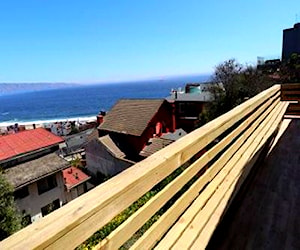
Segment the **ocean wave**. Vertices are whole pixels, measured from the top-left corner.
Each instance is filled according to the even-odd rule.
[[[23,125],[42,124],[47,124],[56,122],[69,121],[84,122],[92,120],[96,120],[96,115],[92,116],[84,117],[75,117],[61,118],[45,120],[26,121],[22,121],[16,120],[18,119],[2,122],[0,122],[0,127],[5,127],[16,124],[17,122],[19,125]]]

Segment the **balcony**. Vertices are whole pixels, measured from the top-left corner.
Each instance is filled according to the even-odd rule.
[[[238,249],[251,247],[263,248],[272,238],[269,224],[271,215],[263,207],[273,211],[284,225],[284,218],[297,221],[295,202],[299,202],[299,183],[287,188],[288,195],[284,195],[285,184],[289,182],[289,178],[294,178],[291,183],[296,183],[295,179],[299,178],[299,154],[297,150],[300,145],[298,131],[300,124],[296,117],[299,113],[300,85],[275,85],[200,128],[196,130],[85,194],[1,242],[0,249],[74,249],[83,242],[142,197],[149,197],[150,191],[159,190],[142,206],[94,247],[98,249],[117,249],[124,245],[136,249],[180,249],[229,248],[233,245]],[[284,231],[274,246],[280,248],[278,241],[289,237],[292,246],[299,244],[299,240],[294,238],[295,233]],[[287,209],[289,202],[293,202],[294,214],[290,214]],[[275,195],[278,187],[285,203]],[[135,233],[148,222],[147,227],[142,233]],[[262,233],[258,232],[255,227],[262,228]],[[286,115],[292,115],[287,120]],[[285,178],[279,178],[282,174]],[[284,217],[287,213],[289,217]]]

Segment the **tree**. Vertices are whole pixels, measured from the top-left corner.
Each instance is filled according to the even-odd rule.
[[[15,205],[13,193],[13,188],[10,184],[6,179],[2,173],[0,173],[0,240],[2,240],[18,230],[21,229],[21,217],[19,214]]]
[[[283,83],[296,83],[300,81],[300,54],[294,53],[287,59],[288,60],[283,61],[280,69],[281,77]]]
[[[217,65],[213,77],[212,86],[210,87],[210,91],[212,94],[214,99],[209,106],[206,114],[207,120],[211,120],[230,110],[236,106],[240,104],[249,98],[254,96],[265,89],[269,87],[273,84],[271,79],[266,75],[259,73],[255,67],[251,66],[244,66],[236,61],[234,58]]]

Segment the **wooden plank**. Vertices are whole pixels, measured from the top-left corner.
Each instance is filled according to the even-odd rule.
[[[206,188],[188,210],[193,209],[193,217],[191,223],[190,222],[180,237],[172,247],[175,249],[183,249],[189,247],[197,237],[198,233],[202,231],[214,211],[224,196],[228,188],[236,177],[241,174],[245,165],[249,160],[250,155],[257,149],[257,143],[254,143],[256,138],[262,138],[276,119],[279,111],[283,107],[277,106],[275,110],[259,126],[246,141],[239,150],[230,160],[226,165],[226,166]],[[205,205],[202,209],[203,203]]]
[[[292,90],[286,90],[281,93],[285,96],[299,96],[300,94],[300,85],[299,88]]]
[[[207,173],[200,177],[199,182],[203,178],[207,181],[211,181],[214,176],[219,172],[226,163],[238,149],[251,134],[255,130],[257,125],[268,115],[268,112],[272,110],[279,102],[275,102],[266,112],[266,113],[259,117],[259,118],[235,143],[235,144],[230,147],[210,168]],[[186,226],[186,222],[187,224],[189,219],[185,218],[181,220],[176,225],[171,228],[166,237],[163,238],[159,246],[163,246],[161,249],[170,247],[178,237],[179,237]],[[196,195],[198,195],[197,191],[202,189],[204,185],[200,185],[197,182]],[[173,214],[178,213],[178,209],[175,208],[169,211]],[[166,225],[165,220],[161,224]],[[196,213],[191,211],[192,215]],[[208,180],[206,178],[208,174]],[[155,230],[160,230],[159,228]],[[191,192],[190,190],[187,192]],[[203,183],[206,184],[207,182]]]
[[[286,95],[287,96],[282,95],[281,97],[281,101],[294,101],[299,102],[300,98],[300,96],[296,95],[298,96]]]
[[[290,103],[287,109],[286,114],[289,115],[299,115],[300,113],[300,104],[298,103]]]
[[[179,166],[184,163],[202,148],[204,147],[237,121],[257,107],[267,99],[278,92],[280,88],[278,84],[263,92],[215,120],[198,129],[141,162],[128,169],[106,182],[50,214],[38,222],[36,222],[1,242],[0,249],[23,249],[24,245],[30,248],[44,248],[49,247],[70,249],[75,247],[82,242],[107,223],[113,218],[163,179]]]
[[[144,248],[142,249],[150,248],[156,243],[160,236],[164,234],[179,216],[189,205],[198,194],[199,190],[201,190],[220,170],[224,166],[226,161],[229,160],[234,153],[247,138],[255,129],[256,127],[268,114],[279,102],[279,100],[277,100],[268,108],[266,112],[261,115],[257,121],[248,129],[246,133],[241,136],[231,147],[226,153],[222,155],[220,159],[203,174],[193,185],[188,191],[188,192],[178,199],[175,203],[147,232],[137,241],[133,247],[133,249],[137,249]],[[174,231],[169,235],[175,236]]]
[[[295,104],[297,105],[293,104],[294,105],[290,104],[288,108],[288,112],[294,112],[292,111],[296,112],[294,111],[300,111],[300,104]]]
[[[281,84],[281,91],[284,90],[295,89],[296,88],[300,89],[300,83],[294,83],[290,84]]]
[[[239,182],[238,186],[242,185],[241,184],[239,177],[237,177],[228,190],[222,199],[219,205],[207,223],[207,225],[202,231],[198,237],[190,248],[190,249],[197,250],[205,249],[207,246],[212,234],[213,233],[215,229],[214,225],[217,225],[220,221],[222,217],[224,214],[224,212],[229,205],[231,205],[227,202],[233,199],[232,194],[235,190],[240,188],[240,187],[236,187],[236,183]],[[251,163],[254,163],[257,159],[259,155],[258,153]],[[247,167],[247,171],[249,172],[251,170],[252,164]]]
[[[255,145],[255,142],[259,142],[257,147],[251,156],[251,160],[247,166],[238,176],[225,195],[221,200],[221,202],[213,214],[210,218],[205,227],[201,232],[198,237],[192,245],[191,249],[205,249],[208,244],[211,237],[217,226],[221,220],[223,215],[227,210],[229,206],[238,192],[238,191],[250,172],[258,157],[260,152],[265,144],[274,134],[278,127],[281,122],[283,116],[287,107],[287,104],[283,104],[281,109],[278,115],[275,120],[271,125],[270,129],[266,128],[265,130],[267,130],[263,138],[256,137],[253,145]]]
[[[125,222],[115,230],[104,240],[95,248],[100,249],[114,249],[118,248],[123,244],[145,223],[175,194],[198,172],[211,160],[219,153],[237,136],[253,121],[263,113],[275,100],[279,98],[279,93],[265,103],[233,131],[222,140],[214,147],[207,152],[199,159],[195,162],[178,177],[174,181],[170,183],[159,193],[154,197],[144,206],[135,213]]]
[[[233,157],[231,157],[229,162],[225,162],[226,165],[216,177],[212,181],[209,185],[208,184],[209,189],[206,188],[201,194],[201,199],[199,199],[194,203],[192,205],[185,213],[181,218],[172,228],[165,237],[158,245],[163,247],[157,249],[161,249],[165,246],[170,247],[174,244],[179,237],[183,237],[182,235],[191,223],[197,213],[206,203],[213,194],[215,190],[222,182],[232,167],[236,164],[243,152],[246,152],[247,149],[251,144],[250,138],[254,138],[255,134],[257,134],[258,130],[255,130],[254,133],[251,133],[251,137],[247,139],[246,144],[243,144],[241,148],[235,153]],[[184,240],[178,242],[178,244],[183,244]],[[174,239],[174,234],[178,236]],[[186,242],[189,242],[189,237]],[[267,123],[265,120],[263,124]],[[196,227],[199,228],[199,225]]]
[[[281,87],[281,100],[284,101],[300,100],[300,84],[282,84]]]

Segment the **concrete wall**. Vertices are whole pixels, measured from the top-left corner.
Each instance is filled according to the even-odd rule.
[[[71,189],[66,191],[65,193],[66,201],[69,202],[74,199],[78,197],[84,193],[85,193],[87,189],[86,187],[86,183],[83,183]]]
[[[106,147],[95,139],[88,143],[86,147],[86,155],[87,169],[89,173],[90,174],[94,177],[96,178],[100,174],[107,176],[113,176],[122,171],[133,165],[132,163],[115,157],[108,151]]]
[[[28,187],[29,195],[21,199],[16,199],[16,202],[17,206],[21,212],[21,213],[24,211],[26,215],[30,214],[31,218],[32,223],[33,222],[38,220],[43,217],[42,216],[41,208],[52,202],[58,198],[60,202],[60,206],[62,206],[62,204],[66,202],[66,198],[64,193],[64,189],[63,176],[61,171],[55,174],[56,177],[57,187],[54,188],[39,195],[38,192],[37,182],[28,185]]]

